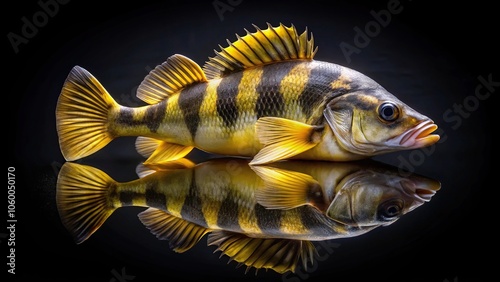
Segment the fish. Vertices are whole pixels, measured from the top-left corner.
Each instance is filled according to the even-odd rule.
[[[186,56],[175,54],[149,72],[137,89],[137,97],[147,104],[133,108],[118,104],[101,84],[89,71],[77,65],[72,68],[64,83],[56,105],[56,125],[61,153],[66,161],[74,161],[88,156],[100,150],[116,138],[127,136],[137,137],[135,145],[137,152],[146,158],[145,163],[149,164],[183,158],[195,148],[213,154],[252,158],[251,166],[289,159],[332,161],[352,161],[392,152],[429,146],[439,141],[439,134],[431,134],[438,128],[433,120],[408,106],[372,79],[355,70],[337,64],[313,59],[318,49],[307,29],[300,36],[294,25],[286,26],[282,23],[275,27],[268,23],[268,29],[261,29],[254,24],[256,31],[242,36],[236,35],[237,39],[215,52],[202,67]]]
[[[146,208],[138,214],[139,220],[160,240],[168,240],[171,250],[180,253],[186,252],[207,235],[207,244],[241,265],[247,265],[245,273],[250,269],[271,269],[277,273],[294,272],[301,262],[305,270],[312,263],[317,252],[313,242],[359,236],[379,227],[392,224],[403,215],[429,201],[440,188],[440,181],[414,174],[401,176],[397,169],[375,162],[338,162],[289,160],[269,165],[249,166],[250,159],[236,158],[216,158],[197,164],[184,158],[175,161],[151,165],[139,164],[136,169],[138,178],[127,182],[117,182],[102,170],[88,165],[71,162],[64,163],[59,172],[56,187],[56,202],[61,221],[78,245],[89,239],[117,209],[133,206]]]

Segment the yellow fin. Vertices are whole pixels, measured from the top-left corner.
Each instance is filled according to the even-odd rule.
[[[114,185],[115,181],[105,173],[98,169],[88,166],[75,163],[65,163],[60,170],[56,186],[56,202],[58,210],[62,223],[72,235],[75,241],[79,244],[88,239],[106,220],[111,215],[115,209],[108,200],[108,189]]]
[[[157,171],[153,169],[146,166],[142,163],[140,163],[136,168],[136,174],[137,174],[139,178],[143,178],[147,176],[156,172]]]
[[[208,235],[208,245],[215,245],[218,247],[216,251],[222,251],[221,257],[224,254],[230,257],[230,259],[247,266],[245,273],[252,267],[256,268],[256,271],[260,269],[271,269],[279,273],[284,273],[288,271],[294,272],[299,260],[301,260],[305,269],[307,269],[307,262],[310,261],[312,265],[316,250],[312,242],[303,240],[295,240],[275,238],[252,238],[240,233],[236,233],[220,230],[216,230]]]
[[[148,137],[140,136],[136,138],[135,147],[137,151],[140,155],[141,155],[146,158],[150,157],[153,153],[163,142],[164,141]]]
[[[282,24],[274,28],[267,22],[268,28],[263,30],[253,25],[257,32],[251,33],[245,29],[246,35],[242,37],[236,34],[237,40],[233,42],[227,41],[229,46],[224,48],[220,46],[221,51],[215,51],[216,56],[209,58],[209,61],[204,65],[203,70],[209,79],[219,78],[231,73],[250,67],[286,60],[303,59],[312,60],[317,50],[314,46],[314,41],[311,34],[311,39],[308,38],[307,29],[299,36],[296,29],[293,25],[287,27]]]
[[[192,146],[185,146],[167,142],[161,141],[157,142],[158,146],[157,147],[144,163],[147,166],[161,164],[173,161],[182,158],[188,154],[194,147]],[[136,146],[137,148],[137,143]]]
[[[108,123],[108,114],[111,109],[119,106],[95,77],[86,70],[76,65],[70,72],[64,83],[63,87],[57,102],[56,111],[56,124],[60,147],[62,154],[67,161],[77,160],[92,154],[99,150],[112,141],[114,137],[107,131]]]
[[[185,169],[194,167],[196,164],[193,162],[185,158],[181,158],[181,159],[171,161],[164,163],[145,165],[143,163],[139,164],[136,168],[136,172],[139,177],[142,178],[150,174],[154,173],[158,171],[162,171],[180,169]]]
[[[265,187],[256,191],[255,196],[258,203],[269,209],[289,209],[308,204],[316,207],[322,210],[326,210],[328,204],[320,184],[313,178],[309,175],[303,173],[270,167],[262,166],[251,166],[255,173],[264,180]]]
[[[159,102],[189,85],[200,82],[206,82],[207,80],[203,71],[199,65],[190,59],[182,55],[176,54],[167,59],[165,62],[159,65],[146,76],[137,90],[137,97],[149,104],[154,104]]]
[[[256,121],[256,133],[260,141],[264,146],[254,157],[249,165],[256,165],[268,163],[290,158],[314,147],[320,140],[320,133],[324,128],[321,126],[314,126],[299,122],[287,119],[274,117],[263,117]]]
[[[205,234],[212,230],[200,226],[169,214],[161,210],[153,208],[149,208],[138,215],[142,223],[160,240],[168,240],[171,248],[175,251],[181,253],[186,251],[193,247]]]

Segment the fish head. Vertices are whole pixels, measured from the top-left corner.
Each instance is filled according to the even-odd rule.
[[[333,98],[327,105],[324,111],[324,116],[340,146],[345,150],[351,153],[362,156],[372,156],[384,153],[420,148],[432,145],[438,141],[440,137],[436,134],[431,134],[437,129],[437,125],[428,117],[411,108],[379,85],[375,84],[365,88],[361,88]]]
[[[400,176],[396,173],[389,173],[373,171],[368,169],[358,171],[344,178],[338,185],[339,188],[326,212],[327,216],[338,222],[351,226],[365,227],[370,226],[383,226],[391,224],[407,213],[427,202],[431,200],[432,196],[439,190],[441,186],[440,182],[433,179],[423,177],[415,174],[405,177]]]

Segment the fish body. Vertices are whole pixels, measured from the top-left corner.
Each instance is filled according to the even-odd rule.
[[[57,184],[57,205],[62,221],[78,243],[85,241],[96,231],[117,208],[132,206],[147,207],[139,215],[140,221],[160,239],[166,239],[175,251],[184,252],[196,244],[204,235],[208,234],[208,244],[217,246],[220,251],[237,261],[256,268],[271,268],[279,272],[293,270],[299,259],[305,263],[312,258],[314,251],[313,241],[350,237],[361,235],[379,226],[390,224],[407,212],[429,200],[439,187],[439,182],[418,176],[402,177],[376,167],[349,163],[327,163],[286,162],[271,166],[248,166],[249,161],[240,159],[220,159],[202,163],[177,167],[157,165],[151,170],[144,166],[138,171],[141,178],[127,182],[117,182],[101,170],[88,166],[69,162],[62,165]],[[401,185],[402,180],[412,184]]]
[[[210,230],[222,230],[246,234],[247,236],[265,238],[281,238],[303,240],[319,240],[332,239],[340,236],[345,237],[349,230],[346,226],[329,218],[320,210],[305,203],[295,209],[267,209],[258,203],[255,194],[259,189],[264,189],[266,183],[248,165],[248,161],[235,160],[229,161],[220,160],[204,162],[192,168],[159,170],[136,180],[125,182],[116,182],[97,169],[83,165],[71,163],[66,163],[62,170],[58,188],[59,193],[65,193],[68,179],[77,179],[83,181],[86,174],[94,175],[94,179],[107,179],[102,184],[108,188],[103,196],[108,207],[104,209],[111,211],[118,208],[131,206],[152,208],[161,211],[164,216],[171,215],[182,220]],[[91,234],[87,234],[76,240],[80,241]],[[64,197],[70,195],[59,194]],[[144,218],[148,212],[142,214]],[[82,191],[86,188],[82,185]],[[350,231],[356,231],[355,227]],[[95,210],[100,212],[104,210]]]
[[[439,135],[431,134],[437,127],[432,120],[409,107],[367,76],[346,67],[313,59],[316,49],[306,32],[299,35],[294,27],[274,26],[267,29],[248,33],[217,53],[202,67],[187,57],[177,54],[170,57],[147,75],[138,89],[137,96],[149,104],[141,107],[128,107],[118,104],[93,75],[79,66],[74,67],[65,81],[56,109],[56,120],[61,150],[67,161],[76,160],[94,153],[116,138],[123,136],[138,136],[136,147],[149,164],[182,158],[194,148],[215,154],[252,157],[254,165],[294,158],[311,160],[343,161],[360,159],[384,153],[428,146],[438,141]]]

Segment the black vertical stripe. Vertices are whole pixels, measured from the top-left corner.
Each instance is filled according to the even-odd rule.
[[[184,116],[184,120],[193,138],[195,137],[197,129],[199,125],[200,119],[199,115],[199,111],[205,96],[206,89],[208,84],[206,83],[201,83],[186,88],[181,91],[179,98],[179,106]]]
[[[145,194],[146,204],[147,206],[155,208],[164,210],[166,207],[166,198],[164,194],[156,191],[157,187],[158,187],[158,183],[156,181],[154,182],[148,182],[147,185]]]
[[[308,230],[312,233],[318,235],[329,235],[333,233],[331,225],[325,220],[325,216],[319,211],[315,208],[311,206],[302,206],[297,208],[297,211],[300,215],[301,224]]]
[[[216,104],[217,112],[222,118],[224,122],[227,127],[233,127],[239,115],[238,107],[237,106],[236,97],[238,94],[238,87],[241,81],[243,75],[242,71],[232,74],[223,78],[217,88],[217,97]]]
[[[257,118],[268,116],[281,116],[284,112],[284,99],[282,93],[280,93],[280,84],[283,79],[297,63],[295,62],[286,62],[282,63],[274,64],[264,66],[262,75],[259,83],[256,88],[258,95],[255,110],[257,114]]]
[[[139,125],[140,123],[136,121],[134,121],[133,116],[132,110],[131,108],[121,107],[116,121],[119,124],[121,124],[129,126]]]
[[[255,207],[255,211],[258,227],[263,231],[279,231],[281,224],[281,218],[283,211],[278,209],[267,209],[258,203]]]
[[[132,206],[133,204],[133,199],[140,197],[141,197],[141,195],[135,192],[131,192],[128,191],[124,192],[119,193],[119,199],[121,203],[122,206]]]
[[[225,229],[230,229],[233,231],[242,231],[238,219],[238,204],[234,201],[234,197],[229,192],[227,196],[222,202],[219,211],[217,215],[217,225]]]
[[[189,192],[185,199],[180,213],[182,218],[189,221],[197,224],[201,226],[207,226],[205,218],[202,211],[202,202],[199,196],[198,192],[198,188],[196,184],[195,178],[193,172],[192,177],[192,180],[189,188]]]
[[[144,121],[151,132],[156,132],[159,126],[162,122],[164,118],[166,110],[167,98],[159,103],[148,107],[146,111]]]
[[[299,103],[301,107],[302,111],[306,116],[308,118],[312,115],[313,109],[319,106],[323,102],[326,97],[324,96],[329,92],[331,92],[330,84],[337,79],[340,75],[340,71],[336,73],[336,77],[332,77],[330,73],[327,74],[324,69],[318,67],[311,70],[308,80],[302,92],[299,96]]]
[[[151,132],[156,132],[158,128],[162,122],[164,118],[166,110],[167,99],[166,99],[157,104],[148,106],[146,110],[144,118],[142,120],[138,120],[134,119],[133,109],[125,107],[121,107],[118,116],[116,120],[117,123],[129,126],[137,126],[144,125],[148,127]]]

